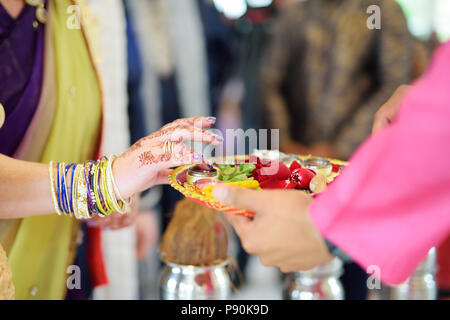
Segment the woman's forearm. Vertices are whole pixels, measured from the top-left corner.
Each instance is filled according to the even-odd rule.
[[[193,141],[219,145],[221,139],[205,129],[215,124],[215,118],[209,117],[199,117],[200,118],[181,119],[167,125],[157,132],[140,140],[126,152],[118,157],[105,158],[87,167],[70,165],[65,166],[61,163],[60,169],[63,173],[59,177],[56,162],[53,168],[53,181],[50,183],[49,164],[41,164],[16,160],[0,154],[0,219],[11,219],[50,214],[57,212],[71,214],[80,219],[92,218],[95,213],[101,213],[106,216],[114,211],[121,212],[121,204],[127,204],[126,199],[157,184],[167,183],[168,169],[182,165],[201,162],[203,158],[183,142]],[[89,205],[83,201],[84,196]]]
[[[22,161],[13,159],[0,154],[0,219],[8,219],[23,218],[33,216],[51,214],[55,212],[51,191],[49,172],[49,165]]]

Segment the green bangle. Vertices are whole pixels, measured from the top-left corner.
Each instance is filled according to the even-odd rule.
[[[351,262],[352,260],[345,252],[340,249],[330,242],[331,241],[326,240],[326,244],[329,251],[332,255],[337,257],[341,259],[344,263]]]

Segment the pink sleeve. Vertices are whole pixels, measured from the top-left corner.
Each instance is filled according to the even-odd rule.
[[[312,204],[311,215],[314,222],[324,237],[343,250],[365,268],[374,265],[380,268],[382,281],[394,284],[403,283],[425,256],[429,249],[443,241],[450,231],[450,42],[439,49],[428,72],[406,95],[402,103],[402,107],[396,121],[388,128],[372,137],[358,150],[350,161],[350,165],[328,190]]]

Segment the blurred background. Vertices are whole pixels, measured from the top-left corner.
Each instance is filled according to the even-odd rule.
[[[348,159],[358,146],[370,134],[372,118],[376,110],[390,97],[398,86],[412,82],[424,72],[436,46],[450,39],[450,0],[308,0],[84,0],[90,13],[85,26],[93,36],[104,87],[106,110],[106,127],[112,128],[106,138],[112,146],[123,137],[131,144],[165,124],[181,117],[212,115],[218,118],[217,127],[222,130],[235,128],[280,129],[280,149],[288,153],[307,154]],[[136,226],[118,231],[106,230],[103,234],[103,244],[110,282],[109,286],[93,289],[89,296],[95,299],[158,299],[159,274],[162,266],[158,253],[159,240],[170,219],[174,206],[182,197],[168,186],[156,188],[142,195]],[[245,255],[236,237],[230,233],[230,255],[236,258],[245,282],[236,280],[234,298],[247,299],[281,299],[283,276],[275,269],[262,267],[256,258]],[[366,273],[354,264],[348,262],[337,275],[347,299],[367,299]],[[439,272],[435,289],[445,295],[450,290],[448,252],[448,244],[438,250]],[[375,4],[381,9],[381,29],[372,30],[367,27],[368,7]],[[124,120],[128,121],[126,126],[113,125]]]

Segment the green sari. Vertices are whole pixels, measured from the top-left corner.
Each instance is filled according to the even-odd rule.
[[[49,5],[49,20],[47,24],[43,86],[38,109],[15,157],[25,160],[47,163],[51,160],[68,163],[73,162],[81,163],[88,159],[94,158],[97,149],[101,124],[102,99],[99,81],[85,35],[82,29],[71,29],[66,26],[70,16],[67,12],[67,8],[75,3],[69,0],[50,0]],[[66,292],[67,267],[73,263],[76,250],[79,223],[71,217],[60,217],[54,214],[15,220],[0,221],[0,244],[5,248],[12,271],[16,294],[15,299],[63,299]]]

